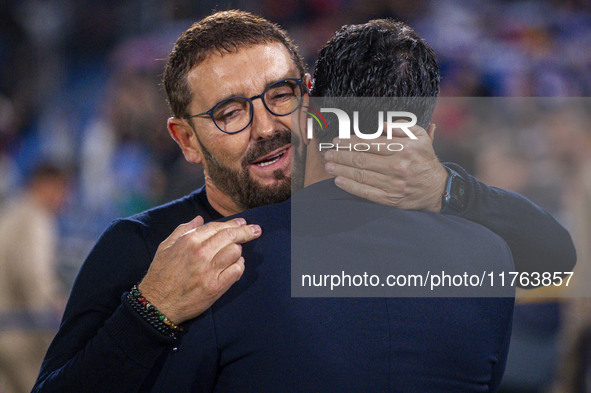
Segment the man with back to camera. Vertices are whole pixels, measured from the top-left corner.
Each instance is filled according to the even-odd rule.
[[[509,346],[513,298],[293,298],[290,293],[290,258],[296,254],[304,261],[317,258],[316,252],[321,251],[338,261],[347,259],[365,267],[370,264],[385,266],[411,265],[419,269],[427,259],[444,269],[513,270],[511,252],[502,239],[484,227],[460,218],[426,211],[405,211],[367,202],[347,194],[335,186],[331,175],[326,172],[318,144],[336,137],[339,128],[330,123],[321,136],[310,140],[301,128],[291,146],[306,146],[305,152],[294,147],[295,159],[305,160],[305,187],[286,202],[246,211],[241,214],[248,222],[259,222],[266,231],[260,238],[244,246],[243,254],[249,265],[242,278],[203,315],[186,324],[186,331],[177,350],[170,353],[152,391],[194,392],[198,391],[241,392],[365,391],[374,392],[465,392],[496,391],[502,376]],[[311,93],[312,97],[436,97],[439,91],[439,73],[433,51],[405,24],[388,20],[375,20],[363,25],[344,26],[321,50],[315,71],[316,78]],[[423,128],[430,122],[435,100],[410,100],[400,110],[413,110]]]
[[[153,312],[134,308],[137,304],[127,296],[131,286],[141,280],[139,287],[145,306],[159,310],[170,324],[178,325],[203,314],[240,277],[245,268],[239,244],[260,236],[257,225],[247,226],[241,220],[203,225],[207,222],[260,205],[284,200],[290,193],[289,147],[291,142],[291,118],[287,114],[270,111],[265,105],[272,93],[291,85],[304,94],[308,80],[296,49],[284,32],[266,20],[241,11],[227,11],[214,14],[195,24],[180,37],[169,59],[164,81],[174,117],[169,120],[168,128],[189,162],[204,163],[207,186],[186,197],[128,219],[119,220],[107,229],[87,259],[76,280],[60,330],[46,356],[35,390],[41,392],[82,390],[127,392],[150,386],[165,354],[175,348],[174,329],[155,320]],[[568,270],[574,263],[574,252],[569,234],[545,212],[518,195],[485,186],[454,165],[466,182],[468,194],[466,206],[458,213],[486,226],[507,239],[518,268]],[[424,173],[441,173],[428,136],[416,126],[418,141],[405,141],[405,153],[386,155],[366,154],[366,173],[389,172],[384,168],[409,165],[406,184],[418,187],[407,208],[441,209],[442,181],[425,177]],[[232,96],[251,97],[252,112],[247,123],[223,132],[225,112],[217,112],[235,101]],[[336,155],[345,162],[352,155]],[[264,92],[265,103],[257,96]],[[516,219],[518,212],[527,219]],[[401,181],[396,172],[391,177]]]

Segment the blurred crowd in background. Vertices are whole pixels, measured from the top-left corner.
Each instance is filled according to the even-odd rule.
[[[102,0],[8,0],[0,3],[0,204],[18,195],[39,163],[51,161],[73,173],[69,196],[59,215],[56,273],[65,298],[78,269],[101,232],[114,218],[127,216],[188,193],[204,183],[201,168],[187,164],[165,129],[169,113],[160,82],[165,60],[180,33],[213,10],[236,8],[254,12],[282,25],[296,41],[311,71],[319,49],[344,24],[362,23],[374,18],[391,17],[408,23],[435,49],[442,74],[442,97],[587,97],[591,93],[591,0],[491,1],[297,0],[282,2],[270,0],[254,1],[134,0],[124,1]],[[591,238],[591,143],[589,104],[579,98],[583,110],[563,109],[503,128],[493,117],[476,119],[448,100],[436,110],[436,151],[442,161],[455,161],[487,183],[523,193],[555,216],[576,239],[580,265],[590,258],[588,249]],[[555,302],[518,307],[514,337],[525,339],[512,345],[504,390],[517,392],[542,391],[550,386],[561,341],[559,332],[561,303]]]

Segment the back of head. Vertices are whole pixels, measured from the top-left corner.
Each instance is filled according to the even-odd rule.
[[[236,52],[241,47],[278,42],[284,44],[302,76],[304,75],[304,65],[295,45],[283,30],[277,25],[263,18],[244,11],[230,10],[215,13],[195,23],[179,37],[168,59],[164,74],[163,82],[171,109],[175,117],[180,118],[188,114],[186,110],[192,99],[192,94],[187,79],[189,71],[206,59],[209,55],[214,53],[223,54]]]
[[[29,176],[28,184],[32,184],[36,182],[47,180],[51,180],[66,181],[72,176],[72,169],[65,165],[60,164],[49,161],[41,161],[34,167]]]
[[[42,161],[33,170],[30,175],[27,184],[28,191],[33,195],[36,200],[49,210],[56,211],[60,209],[67,198],[69,191],[69,187],[73,172],[72,168],[66,165],[63,165],[48,161]]]
[[[410,111],[417,115],[419,125],[424,128],[428,127],[439,91],[440,81],[439,71],[433,50],[408,26],[403,23],[387,19],[377,19],[364,24],[343,26],[322,49],[316,64],[314,75],[314,82],[311,92],[311,97],[397,97],[396,102],[404,106],[394,109]]]

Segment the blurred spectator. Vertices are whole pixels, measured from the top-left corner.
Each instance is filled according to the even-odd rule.
[[[578,260],[573,277],[573,285],[563,311],[563,329],[561,333],[562,354],[557,363],[557,379],[552,392],[557,393],[569,393],[588,392],[591,387],[591,360],[591,299],[589,295],[589,284],[591,278],[591,132],[588,128],[591,103],[585,101],[586,106],[577,108],[579,113],[572,109],[566,110],[550,124],[548,139],[551,143],[552,149],[550,153],[563,170],[567,192],[563,193],[563,204],[565,208],[565,214],[572,228],[573,240],[576,247]],[[581,116],[580,112],[587,114],[587,116]]]
[[[65,295],[56,276],[54,261],[56,254],[57,239],[56,214],[63,204],[67,196],[69,187],[69,174],[56,166],[49,164],[42,164],[34,171],[24,191],[13,200],[6,203],[0,209],[0,384],[4,384],[3,393],[18,393],[31,391],[45,352],[58,326],[63,309]]]
[[[198,168],[191,171],[179,170],[178,162],[185,162],[184,158],[166,131],[166,122],[168,110],[163,92],[159,87],[160,66],[168,48],[163,43],[162,37],[143,36],[125,40],[113,50],[109,58],[109,73],[104,94],[97,113],[83,130],[81,140],[81,192],[82,204],[93,211],[114,216],[124,216],[133,214],[182,195],[175,192],[190,192],[203,183],[202,175]],[[179,183],[188,183],[179,187]]]
[[[166,121],[165,103],[155,87],[155,81],[148,75],[128,72],[114,77],[109,81],[105,109],[101,116],[92,121],[82,140],[82,156],[81,179],[83,203],[90,208],[102,210],[109,206],[115,207],[114,213],[120,215],[128,215],[145,209],[159,201],[157,191],[163,192],[151,186],[151,176],[159,162],[152,156],[149,142],[161,131]]]
[[[17,180],[16,178],[17,170],[14,161],[7,152],[9,146],[11,142],[15,137],[16,131],[16,115],[14,106],[10,100],[0,94],[0,173],[2,173],[2,177],[0,179],[0,203],[2,203],[9,194],[11,190],[16,184]]]

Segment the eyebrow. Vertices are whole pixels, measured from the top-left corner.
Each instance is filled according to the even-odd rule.
[[[256,95],[260,94],[271,85],[286,79],[299,79],[298,77],[286,76],[285,76],[269,82],[264,86],[264,88]],[[251,98],[241,93],[234,93],[227,95],[224,97],[218,99],[214,105],[215,105],[220,102],[234,97],[240,97]]]

